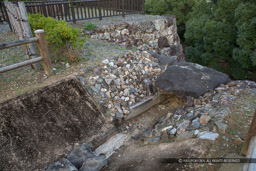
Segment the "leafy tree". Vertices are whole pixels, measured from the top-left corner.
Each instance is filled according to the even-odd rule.
[[[256,2],[249,0],[215,0],[209,1],[201,0],[190,15],[192,16],[186,23],[186,29],[185,38],[187,46],[186,51],[186,58],[191,61],[203,64],[227,73],[236,79],[251,78],[253,77],[252,73],[256,71]]]

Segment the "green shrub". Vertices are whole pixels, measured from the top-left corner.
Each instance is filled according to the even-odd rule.
[[[29,21],[31,28],[33,31],[37,29],[44,29],[45,31],[46,37],[47,43],[48,41],[50,51],[54,52],[55,56],[66,56],[74,62],[78,60],[76,52],[81,48],[82,48],[84,43],[86,39],[86,37],[79,38],[81,34],[83,34],[78,28],[74,28],[64,21],[57,21],[57,20],[50,17],[44,17],[43,15],[39,14],[28,14]]]
[[[186,51],[186,57],[188,60],[206,65],[227,73],[232,77],[236,79],[253,78],[252,73],[256,71],[256,6],[256,2],[248,0],[213,0],[209,2],[201,0],[198,6],[197,5],[191,14],[192,17],[187,21],[186,26],[185,38],[187,46]]]
[[[90,31],[95,29],[96,28],[95,24],[91,23],[92,22],[86,22],[88,23],[83,23],[85,24],[84,29]]]

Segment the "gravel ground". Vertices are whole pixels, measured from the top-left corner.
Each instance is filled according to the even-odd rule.
[[[129,50],[124,47],[122,47],[113,43],[106,42],[101,40],[97,40],[87,39],[86,44],[85,42],[84,47],[80,52],[80,59],[79,63],[74,64],[70,64],[72,67],[66,68],[66,62],[56,63],[52,63],[55,70],[55,75],[51,77],[59,78],[59,77],[73,73],[79,71],[79,69],[89,66],[93,66],[100,62],[104,59],[107,58],[111,59],[112,58],[123,54]],[[45,77],[43,71],[38,72],[34,70],[29,66],[27,66],[15,70],[0,74],[0,101],[2,101],[18,95],[22,94],[35,88],[40,87],[40,84],[47,81],[47,77]],[[23,61],[27,59],[23,48],[20,46],[7,49],[0,50],[0,68],[6,66],[17,63]],[[18,40],[16,36],[10,30],[9,26],[5,23],[0,25],[0,43],[4,43],[13,41]],[[136,48],[131,49],[136,51]]]
[[[145,21],[151,21],[157,19],[163,18],[163,16],[150,15],[134,14],[132,15],[126,15],[124,19],[122,16],[120,16],[108,17],[104,18],[100,21],[99,19],[95,19],[85,20],[78,21],[78,23],[83,23],[90,22],[94,24],[98,27],[101,27],[105,25],[113,25],[123,23],[133,23]]]

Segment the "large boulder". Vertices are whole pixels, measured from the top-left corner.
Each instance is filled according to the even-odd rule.
[[[178,62],[173,65],[168,66],[165,72],[158,77],[156,81],[156,86],[162,90],[165,90],[170,92],[173,93],[179,97],[183,97],[190,96],[197,97],[204,94],[206,92],[215,88],[220,84],[229,82],[230,80],[229,76],[223,73],[222,73],[210,68],[202,66],[198,64],[186,62]]]

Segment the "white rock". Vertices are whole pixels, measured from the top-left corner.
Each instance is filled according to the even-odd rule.
[[[110,62],[109,65],[109,66],[113,67],[114,66],[114,62]]]
[[[163,132],[167,130],[169,130],[173,128],[173,126],[170,126],[163,128],[162,131]]]
[[[127,97],[126,96],[125,101],[129,101],[129,97]]]
[[[169,132],[173,135],[176,133],[177,129],[175,128],[174,128]]]
[[[107,59],[105,59],[101,62],[104,64],[109,64],[109,60]]]
[[[202,132],[198,134],[200,140],[201,139],[205,139],[214,141],[215,140],[219,137],[219,134],[218,133],[208,132]]]
[[[70,67],[69,63],[66,63],[65,67],[66,65],[66,68],[68,68]]]
[[[198,135],[200,131],[199,130],[195,130],[194,135]]]

